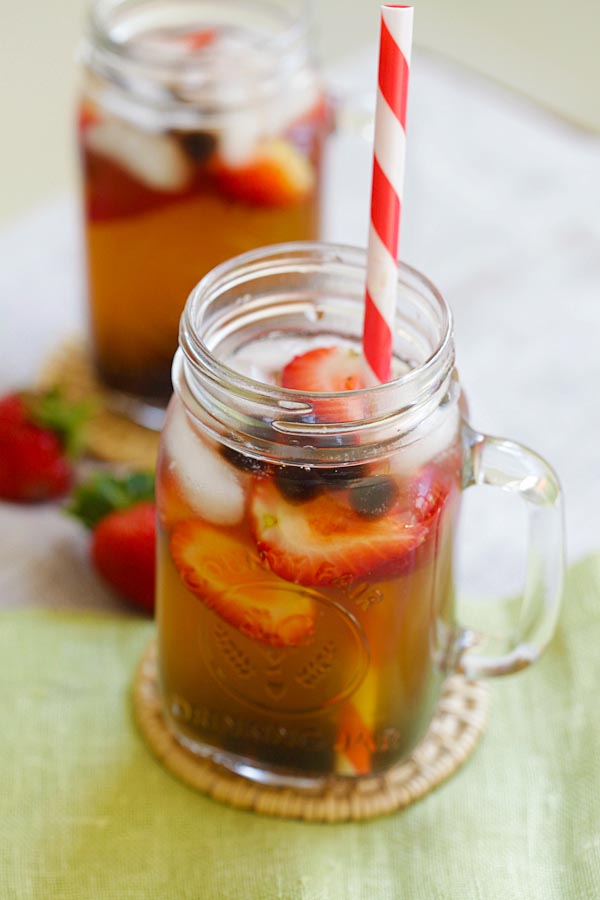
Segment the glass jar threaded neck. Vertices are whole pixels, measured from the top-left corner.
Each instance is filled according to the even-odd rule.
[[[365,252],[356,248],[308,242],[276,245],[244,254],[214,269],[192,291],[181,319],[179,351],[173,369],[174,385],[189,411],[222,440],[241,443],[262,457],[282,456],[309,464],[315,456],[333,462],[361,459],[407,440],[440,406],[457,397],[459,389],[454,376],[454,348],[451,313],[437,289],[420,274],[406,265],[399,266],[397,318],[394,327],[394,351],[397,375],[391,382],[355,391],[323,393],[294,391],[259,379],[258,374],[266,353],[279,341],[319,342],[321,346],[341,342],[360,350],[366,258]],[[248,357],[248,348],[254,349],[258,364],[249,376],[237,364],[241,351]]]

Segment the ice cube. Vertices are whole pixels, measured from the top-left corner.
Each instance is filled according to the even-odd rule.
[[[435,457],[441,454],[449,448],[456,439],[459,427],[459,412],[455,403],[451,403],[446,406],[441,407],[432,414],[431,421],[427,421],[413,430],[411,443],[397,451],[390,459],[390,467],[392,472],[402,476],[411,475]]]
[[[116,119],[107,119],[91,126],[85,131],[85,143],[90,150],[111,160],[150,188],[162,191],[178,191],[184,189],[191,179],[193,170],[183,149],[175,139],[164,133],[154,133],[141,130],[124,121]]]
[[[251,162],[256,153],[262,130],[260,118],[255,109],[246,110],[240,110],[230,113],[224,118],[219,143],[220,156],[227,165],[234,167],[239,167]]]
[[[171,414],[166,431],[167,450],[170,462],[168,467],[177,480],[190,505],[206,520],[216,525],[233,525],[241,521],[244,511],[244,492],[241,484],[232,468],[216,453],[210,449],[195,432],[182,406],[177,406]]]

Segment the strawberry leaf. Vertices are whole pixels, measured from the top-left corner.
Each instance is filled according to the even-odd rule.
[[[89,402],[75,403],[67,401],[64,396],[58,388],[54,388],[41,395],[24,395],[30,420],[40,427],[50,430],[57,434],[67,455],[71,457],[76,457],[80,455],[83,449],[84,441],[84,427],[93,412],[93,406]]]
[[[136,472],[120,477],[107,472],[97,472],[85,482],[78,486],[74,492],[70,505],[66,508],[66,512],[82,521],[86,527],[93,529],[101,519],[113,511],[125,509],[141,501],[154,501],[154,474],[150,472]]]

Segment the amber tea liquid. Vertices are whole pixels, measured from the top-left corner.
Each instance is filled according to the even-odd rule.
[[[281,241],[318,238],[321,165],[324,140],[329,130],[329,110],[313,73],[302,69],[288,76],[277,73],[278,58],[272,60],[277,93],[262,71],[268,52],[240,28],[213,27],[189,34],[179,28],[147,28],[119,44],[109,63],[118,58],[120,66],[112,78],[105,76],[108,64],[101,58],[103,78],[93,71],[88,75],[79,115],[79,140],[82,165],[89,318],[94,359],[99,377],[107,387],[163,405],[171,395],[170,366],[177,344],[178,323],[186,297],[197,282],[214,266],[248,249]],[[136,59],[150,60],[153,66],[133,68]]]
[[[178,736],[198,753],[222,754],[229,764],[295,776],[362,775],[383,771],[410,752],[431,720],[442,677],[440,659],[452,616],[452,544],[461,478],[456,413],[439,409],[437,425],[422,446],[353,466],[320,469],[270,464],[202,436],[178,399],[172,400],[159,472],[158,607],[162,691],[165,710]],[[373,481],[392,488],[395,501],[385,514],[356,505],[356,497],[368,500]]]

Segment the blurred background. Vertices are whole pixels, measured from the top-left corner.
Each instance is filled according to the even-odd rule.
[[[600,32],[600,4],[595,0],[572,0],[567,4],[554,0],[503,0],[502,4],[468,0],[415,0],[415,43],[491,77],[525,95],[587,130],[600,131],[598,36]],[[75,179],[75,155],[71,124],[73,100],[77,87],[76,49],[88,0],[20,0],[16,2],[3,1],[0,5],[0,106],[3,124],[1,150],[3,180],[0,195],[0,225],[68,186]],[[313,5],[319,33],[322,57],[329,65],[377,41],[379,0],[314,0]]]
[[[469,396],[473,422],[485,432],[508,435],[535,448],[555,465],[563,481],[567,499],[569,547],[573,558],[597,548],[597,511],[600,505],[597,457],[600,428],[596,398],[589,386],[600,382],[599,330],[600,238],[600,52],[600,3],[596,0],[506,0],[496,4],[474,0],[415,0],[415,52],[409,104],[407,170],[400,255],[439,285],[454,311],[461,377]],[[24,384],[65,336],[84,326],[74,116],[78,82],[77,49],[89,0],[0,0],[0,81],[2,188],[0,192],[0,310],[0,336],[11,336],[9,351],[0,355],[0,384]],[[320,55],[343,96],[373,101],[380,0],[312,0]],[[515,524],[511,495],[494,499],[472,492],[463,543],[467,584],[477,596],[518,590],[522,582],[525,523]],[[327,169],[324,235],[332,241],[365,244],[373,150],[363,135],[341,129]]]

